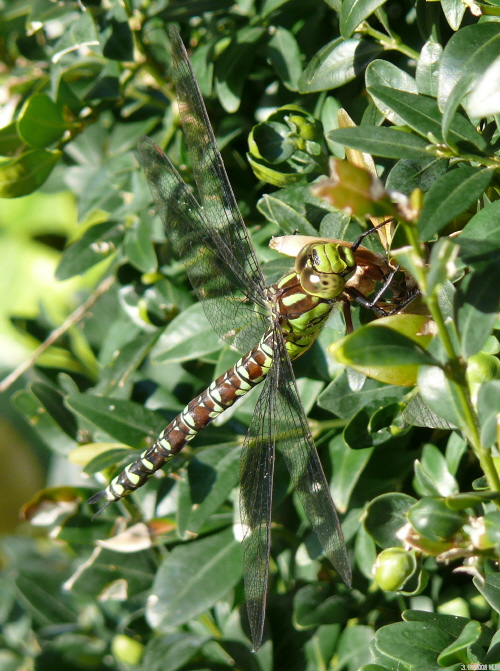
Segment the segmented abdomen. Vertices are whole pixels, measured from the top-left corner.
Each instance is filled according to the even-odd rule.
[[[179,415],[165,428],[152,446],[142,454],[138,460],[131,464],[118,476],[111,481],[107,488],[90,498],[88,503],[94,503],[103,498],[107,499],[105,506],[109,503],[117,500],[142,486],[150,476],[172,458],[192,439],[238,399],[260,383],[266,377],[272,362],[273,353],[272,344],[272,331],[268,331],[262,338],[258,345],[243,357],[230,369],[213,382],[207,389],[189,403]]]

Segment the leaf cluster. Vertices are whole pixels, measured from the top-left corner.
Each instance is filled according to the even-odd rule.
[[[500,411],[498,311],[500,292],[499,143],[500,21],[496,3],[348,1],[254,0],[189,2],[14,2],[0,7],[0,31],[11,118],[0,130],[0,197],[33,199],[68,188],[77,203],[79,230],[58,258],[57,277],[60,281],[86,276],[84,311],[70,314],[58,340],[38,353],[11,401],[50,458],[48,485],[24,506],[25,527],[2,540],[0,667],[8,669],[213,669],[435,669],[500,663],[496,632],[500,607],[496,569],[500,542],[497,416]],[[423,306],[395,324],[378,325],[364,308],[354,308],[355,333],[339,343],[345,329],[339,312],[330,319],[313,348],[295,366],[299,389],[342,522],[354,570],[353,591],[338,583],[292,490],[281,456],[276,461],[268,624],[262,649],[252,655],[241,578],[241,551],[231,528],[237,514],[238,455],[257,397],[249,394],[130,499],[93,520],[87,498],[139,455],[186,404],[236,361],[237,353],[222,347],[190,289],[183,265],[173,257],[134,154],[139,135],[150,134],[191,181],[171,83],[167,26],[175,21],[187,46],[232,184],[267,280],[274,283],[291,264],[267,247],[271,236],[296,233],[354,241],[369,226],[364,215],[385,213],[389,202],[398,223],[391,250],[403,268],[399,276],[419,287]],[[350,214],[313,194],[311,183],[325,177],[331,156],[365,166],[382,181],[383,198],[370,201],[354,176],[340,181],[352,207]],[[22,341],[34,349],[59,325],[47,299],[38,317],[14,320]],[[23,479],[23,466],[15,454],[3,478]],[[424,341],[419,332],[430,314],[436,330]],[[362,243],[385,253],[373,234]],[[82,470],[88,479],[72,480]]]

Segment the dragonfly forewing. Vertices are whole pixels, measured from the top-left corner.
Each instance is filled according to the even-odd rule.
[[[152,140],[143,136],[138,145],[139,158],[149,184],[157,212],[162,220],[176,256],[182,259],[193,287],[199,298],[203,301],[205,312],[212,326],[219,336],[242,351],[251,349],[268,326],[264,296],[258,305],[246,298],[245,283],[252,280],[244,268],[239,268],[239,275],[231,265],[231,260],[221,253],[219,235],[215,236],[206,215],[170,160]]]

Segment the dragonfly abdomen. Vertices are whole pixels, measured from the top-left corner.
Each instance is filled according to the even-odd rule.
[[[90,498],[88,503],[94,503],[103,498],[107,499],[106,504],[116,501],[142,486],[151,476],[178,453],[182,448],[240,397],[245,395],[265,378],[271,366],[273,358],[272,339],[272,330],[264,335],[258,345],[245,355],[231,368],[218,378],[205,390],[190,402],[178,416],[165,428],[152,446],[141,454],[140,458],[128,466],[115,478],[110,483],[107,488]]]

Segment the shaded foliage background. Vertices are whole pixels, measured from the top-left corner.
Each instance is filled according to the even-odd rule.
[[[26,436],[37,461],[6,424],[3,433],[5,535],[2,541],[0,669],[145,669],[381,669],[455,668],[475,662],[497,663],[498,578],[495,573],[500,529],[495,494],[499,487],[493,457],[500,400],[497,329],[499,289],[498,143],[500,28],[496,3],[433,2],[331,1],[64,2],[35,1],[0,5],[3,99],[0,180],[4,296],[2,369],[7,373],[68,318],[58,340],[34,356],[4,413]],[[328,155],[344,157],[344,146],[373,155],[385,186],[409,196],[416,187],[425,194],[417,228],[395,234],[398,245],[414,243],[401,259],[443,321],[430,350],[437,364],[414,367],[420,394],[402,384],[398,374],[410,348],[389,333],[382,356],[370,329],[342,349],[344,362],[359,367],[359,352],[388,370],[393,385],[367,378],[362,388],[326,350],[345,333],[340,314],[333,315],[314,348],[293,366],[343,526],[355,573],[353,590],[340,585],[312,535],[279,456],[276,465],[271,579],[265,642],[257,654],[251,654],[241,578],[241,552],[233,533],[239,452],[255,399],[247,398],[167,466],[167,477],[154,478],[133,497],[94,520],[85,500],[126,463],[135,458],[188,401],[235,361],[235,354],[222,347],[194,300],[181,263],[172,257],[133,152],[140,134],[151,134],[190,180],[169,72],[168,23],[177,23],[190,54],[238,202],[269,281],[275,281],[290,264],[268,249],[270,235],[295,232],[355,240],[367,224],[312,196],[308,183],[327,171]],[[416,233],[433,248],[427,275],[419,270]],[[12,514],[29,497],[24,524],[13,530]],[[358,327],[372,317],[358,310],[354,320]],[[338,109],[344,108],[356,127],[345,117],[339,129]],[[447,236],[465,229],[453,244]],[[275,110],[291,103],[301,110]]]

